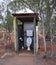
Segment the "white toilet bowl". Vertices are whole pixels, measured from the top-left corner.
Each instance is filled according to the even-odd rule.
[[[32,42],[32,38],[30,37],[28,37],[26,41],[27,49],[29,52],[30,50],[30,46]]]

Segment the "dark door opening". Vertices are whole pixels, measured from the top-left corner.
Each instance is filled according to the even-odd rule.
[[[20,51],[22,47],[23,45],[24,47],[24,43],[23,40],[24,42],[23,35],[23,25],[21,24],[19,25],[18,26],[18,50]]]

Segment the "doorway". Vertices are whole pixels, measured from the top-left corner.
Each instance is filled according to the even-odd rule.
[[[18,36],[18,50],[19,54],[22,53],[33,53],[34,55],[34,43],[33,45],[34,41],[32,41],[32,43],[30,47],[31,50],[29,51],[27,50],[26,41],[27,37],[26,34],[26,30],[24,30],[24,22],[23,24],[19,24],[17,25],[18,31],[17,30],[18,34],[17,32]],[[32,40],[34,39],[34,36],[31,36]]]

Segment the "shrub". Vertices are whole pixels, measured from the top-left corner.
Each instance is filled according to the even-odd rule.
[[[0,32],[0,38],[4,37],[3,36],[2,32],[1,34]]]

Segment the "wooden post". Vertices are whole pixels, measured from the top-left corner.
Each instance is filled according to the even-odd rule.
[[[14,31],[14,45],[15,51],[17,51],[17,47],[16,38],[16,18],[15,16],[13,21]]]
[[[34,55],[36,55],[36,21],[34,17]]]

